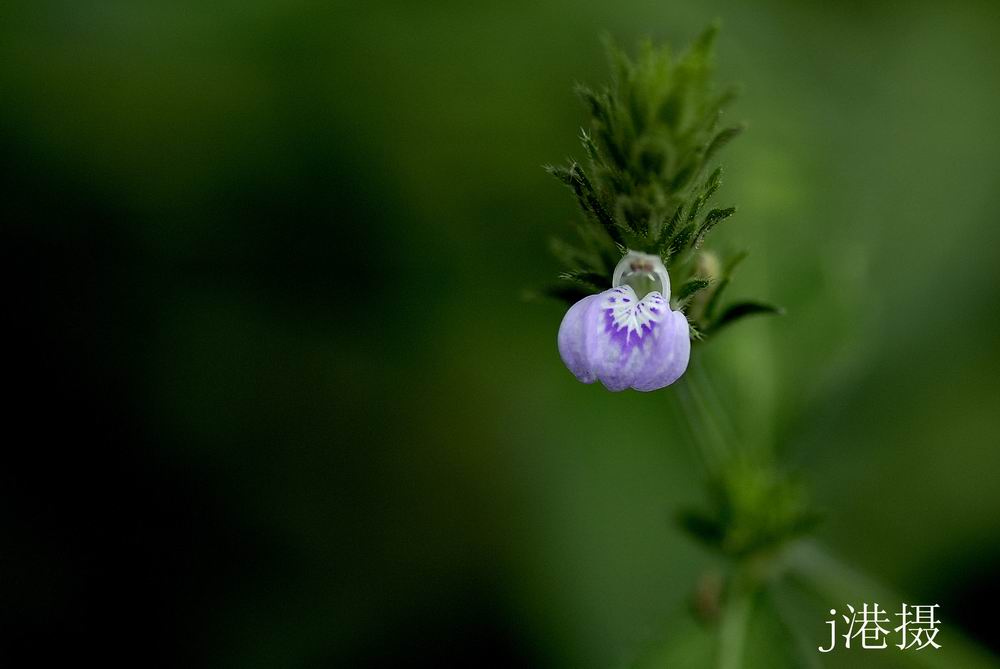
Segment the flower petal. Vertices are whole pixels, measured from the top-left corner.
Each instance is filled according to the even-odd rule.
[[[660,323],[661,327],[653,332],[654,343],[650,357],[647,363],[633,379],[632,386],[636,390],[645,392],[660,389],[673,383],[685,372],[689,361],[691,344],[688,321],[680,311],[672,311],[667,319]]]
[[[557,338],[557,342],[561,358],[570,371],[583,383],[593,383],[597,378],[591,369],[586,356],[586,320],[591,307],[598,302],[602,294],[597,294],[585,297],[573,305],[565,315],[560,326]]]
[[[630,387],[643,366],[649,363],[649,355],[653,340],[651,335],[669,310],[665,302],[658,292],[650,293],[640,301],[631,287],[626,285],[614,288],[601,294],[599,302],[591,308],[587,321],[587,357],[592,370],[607,389],[616,392]]]
[[[672,312],[666,299],[657,292],[652,292],[639,301],[633,289],[626,285],[606,291],[589,303],[583,316],[587,379],[595,377],[609,390],[617,392],[631,387],[645,391],[661,388],[675,381],[686,370],[690,349],[687,322],[683,314]]]
[[[686,370],[690,354],[690,340],[687,320],[682,313],[670,310],[668,301],[658,292],[649,293],[640,301],[630,286],[624,285],[584,298],[572,306],[562,321],[558,335],[558,348],[564,362],[577,379],[585,383],[600,380],[607,389],[615,392],[630,388],[645,392],[662,388],[676,381]]]

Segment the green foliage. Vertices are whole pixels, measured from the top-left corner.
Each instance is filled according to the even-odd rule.
[[[710,232],[737,211],[733,206],[704,210],[723,182],[721,165],[707,171],[716,154],[742,131],[742,125],[721,126],[724,109],[737,97],[732,86],[717,92],[712,81],[714,44],[718,30],[713,24],[682,54],[674,57],[669,48],[643,41],[634,59],[609,40],[604,41],[612,74],[611,83],[599,89],[581,85],[576,89],[589,114],[588,126],[581,129],[580,140],[587,158],[586,166],[572,159],[564,166],[546,166],[546,170],[571,190],[584,215],[578,225],[579,243],[556,242],[553,250],[567,269],[560,278],[594,289],[609,288],[611,271],[627,249],[660,255],[667,267],[673,284],[682,288],[674,294],[674,307],[685,311],[695,332],[708,334],[746,313],[725,311],[727,321],[714,322],[706,308],[728,283],[728,275],[712,274],[700,250]],[[569,299],[579,294],[562,286],[548,290],[550,295]],[[759,309],[753,313],[774,313],[773,309]]]
[[[679,300],[685,303],[694,295],[698,292],[710,286],[710,280],[703,278],[694,277],[685,282],[678,291],[677,296]]]
[[[794,480],[773,467],[735,460],[708,482],[709,498],[707,507],[683,511],[678,518],[682,527],[701,542],[732,558],[745,559],[770,552],[814,527],[820,517],[811,509],[801,486]]]
[[[769,304],[751,301],[746,301],[733,304],[726,308],[724,312],[716,319],[712,323],[708,332],[715,332],[724,326],[732,323],[742,318],[753,315],[779,314],[783,313],[781,309]]]

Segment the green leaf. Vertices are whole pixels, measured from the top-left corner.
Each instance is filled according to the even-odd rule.
[[[698,292],[709,286],[711,282],[707,279],[694,277],[690,279],[683,284],[678,291],[678,300],[682,303],[690,298]]]
[[[668,249],[668,258],[676,255],[686,248],[695,230],[694,223],[688,223],[679,231],[671,242]]]
[[[720,222],[733,215],[736,211],[735,206],[722,209],[713,209],[707,214],[694,239],[693,246],[698,249],[703,242],[705,237],[711,229]]]
[[[593,294],[593,290],[590,290],[579,284],[566,282],[561,282],[557,284],[551,284],[541,289],[541,296],[559,301],[571,305],[588,296]],[[538,293],[528,292],[524,296],[527,300],[534,301],[538,297]]]
[[[737,136],[743,132],[745,127],[741,125],[726,128],[718,132],[709,143],[705,151],[703,160],[706,164],[712,159],[714,155]]]
[[[722,174],[723,170],[722,166],[718,166],[706,180],[702,188],[701,200],[704,202],[709,200],[716,191],[721,185]]]
[[[547,171],[570,188],[577,197],[578,203],[584,212],[592,216],[616,243],[625,243],[617,224],[604,206],[582,168],[575,162],[570,164],[570,168],[551,166],[544,167]]]
[[[676,191],[682,190],[691,180],[696,175],[701,163],[700,156],[691,156],[676,174],[670,184],[671,190]]]
[[[700,330],[693,324],[689,322],[689,338],[693,341],[701,341],[705,339],[705,334]]]
[[[736,267],[749,255],[747,251],[742,251],[729,258],[725,264],[720,280],[705,308],[704,317],[706,320],[711,321],[716,309],[721,302],[722,296],[731,281],[731,278]]]
[[[700,510],[689,509],[681,511],[678,515],[678,524],[689,534],[701,543],[711,548],[720,549],[724,536],[724,529],[718,519],[711,516]]]
[[[700,118],[697,124],[693,126],[689,132],[693,133],[709,131],[710,132],[715,129],[722,115],[723,110],[738,97],[738,89],[734,85],[726,88],[723,92],[706,103],[700,113]]]
[[[696,60],[702,63],[706,64],[711,60],[714,49],[714,45],[721,27],[719,20],[715,20],[706,27],[695,41],[685,59],[688,60]]]
[[[600,292],[611,287],[607,277],[601,274],[584,270],[577,270],[564,272],[559,275],[560,279],[576,283],[586,288],[594,289],[592,292]]]
[[[581,128],[580,133],[580,140],[590,160],[596,163],[600,162],[600,153],[598,148],[594,142],[592,135],[585,128]]]
[[[688,209],[686,218],[688,222],[693,222],[699,214],[706,200],[705,196],[699,195],[693,201]]]
[[[672,238],[683,215],[684,206],[681,202],[676,208],[667,225],[660,234],[658,246],[661,254],[665,253],[669,247]]]
[[[749,253],[746,249],[735,254],[727,260],[724,270],[725,276],[731,276],[737,266],[743,262],[748,257]]]
[[[710,326],[710,330],[713,334],[722,328],[748,316],[759,315],[779,315],[783,314],[783,310],[775,306],[769,304],[751,301],[737,303],[729,306],[723,312]]]

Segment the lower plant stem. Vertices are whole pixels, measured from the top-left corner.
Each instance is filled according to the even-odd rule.
[[[692,363],[692,367],[677,389],[680,414],[709,479],[724,477],[729,467],[748,455],[730,418],[714,393],[710,377],[700,365]],[[745,642],[757,591],[756,581],[750,574],[751,570],[745,559],[738,559],[732,564],[728,594],[725,598],[718,630],[717,669],[741,669],[744,665]]]
[[[735,588],[731,598],[726,606],[720,623],[718,669],[740,669],[743,665],[743,655],[744,645],[752,604],[752,592]]]

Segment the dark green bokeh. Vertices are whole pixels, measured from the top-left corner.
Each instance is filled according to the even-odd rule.
[[[625,45],[644,35],[682,45],[720,16],[719,77],[746,88],[729,117],[747,120],[750,130],[727,150],[721,201],[741,208],[715,239],[751,251],[731,296],[758,295],[785,307],[787,316],[735,326],[700,352],[745,441],[773,446],[800,468],[829,517],[819,536],[834,552],[918,602],[941,601],[945,624],[995,642],[1000,505],[1000,316],[998,154],[1000,11],[994,3],[601,2],[496,3],[122,2],[19,2],[0,11],[0,109],[9,249],[38,249],[55,339],[87,358],[81,380],[112,375],[131,429],[87,458],[109,499],[87,515],[98,541],[134,531],[100,515],[121,505],[154,503],[144,481],[160,481],[152,522],[181,542],[168,552],[127,558],[129,574],[155,563],[158,589],[140,589],[136,606],[164,607],[162,639],[178,639],[178,658],[216,666],[366,666],[432,656],[508,666],[608,667],[627,661],[661,636],[712,559],[672,527],[673,511],[701,498],[696,465],[663,393],[614,395],[573,381],[554,350],[561,305],[522,302],[522,289],[546,283],[558,270],[545,245],[576,213],[570,197],[539,167],[574,152],[583,114],[572,94],[572,82],[606,79],[598,35],[607,30]],[[38,618],[78,603],[77,568],[43,591],[51,544],[13,533],[22,580],[14,593]],[[127,591],[108,567],[107,598]],[[146,528],[135,544],[157,546],[158,530]]]

